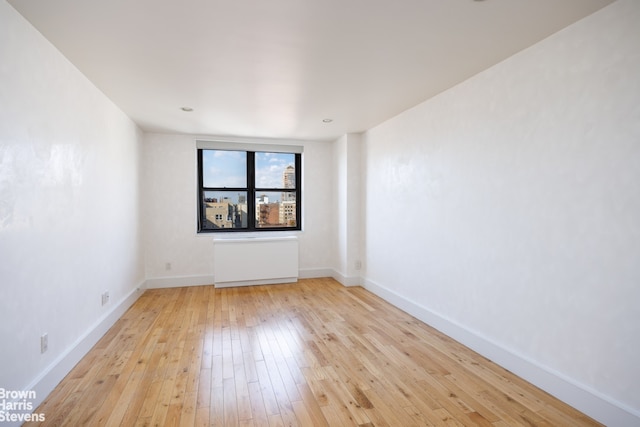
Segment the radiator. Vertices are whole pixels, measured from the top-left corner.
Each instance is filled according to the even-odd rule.
[[[297,282],[298,276],[298,240],[296,236],[285,236],[287,237],[227,238],[214,238],[214,279],[216,287],[225,287]]]

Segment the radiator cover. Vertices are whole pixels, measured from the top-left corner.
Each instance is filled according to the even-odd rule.
[[[216,287],[227,287],[296,282],[298,278],[298,240],[296,236],[284,236],[280,237],[230,238],[214,238],[214,278]]]

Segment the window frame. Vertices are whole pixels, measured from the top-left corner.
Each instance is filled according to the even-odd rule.
[[[197,234],[229,232],[260,232],[283,231],[302,231],[302,152],[301,147],[293,146],[289,149],[285,146],[265,145],[232,143],[222,143],[219,147],[211,142],[202,143],[198,142],[196,148],[197,149],[198,197]],[[246,187],[204,187],[203,154],[205,150],[218,151],[240,151],[246,153]],[[205,193],[210,191],[223,192],[245,192],[247,200],[247,228],[203,228],[203,224],[206,219]],[[294,155],[295,180],[295,189],[281,187],[273,188],[256,187],[255,178],[255,153],[278,153]],[[258,227],[256,219],[256,200],[260,193],[277,193],[290,192],[295,194],[296,204],[296,227],[288,226]]]

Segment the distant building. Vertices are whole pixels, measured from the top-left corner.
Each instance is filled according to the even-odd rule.
[[[285,168],[283,172],[283,188],[290,189],[296,189],[295,170],[294,166],[290,165]],[[295,193],[291,192],[282,192],[282,202],[289,201],[295,201]]]
[[[246,195],[238,195],[239,204],[234,203],[232,199],[228,197],[224,197],[219,200],[218,198],[205,198],[205,209],[206,223],[205,228],[211,229],[222,228],[236,228],[247,227],[248,221],[248,209],[246,201]]]
[[[206,219],[211,226],[211,228],[233,228],[234,224],[234,216],[235,206],[229,202],[229,199],[223,199],[226,201],[220,202],[207,202],[206,205],[206,214],[205,212]]]
[[[296,204],[295,197],[293,201],[284,201],[280,204],[279,209],[279,224],[286,226],[296,226]]]
[[[296,196],[295,192],[282,192],[282,202],[279,208],[279,224],[286,226],[296,226]],[[287,189],[296,189],[296,178],[294,165],[288,165],[283,172],[283,187]]]
[[[246,201],[246,197],[239,198],[239,202],[236,206],[236,222],[239,227],[246,228],[248,225],[248,206]]]
[[[269,200],[267,196],[263,195],[258,197],[256,201],[256,221],[258,227],[263,227],[276,226],[280,225],[279,220],[279,210],[280,204],[276,202],[277,203],[269,203]]]

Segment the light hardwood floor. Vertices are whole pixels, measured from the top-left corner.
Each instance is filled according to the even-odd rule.
[[[148,290],[138,300],[34,412],[46,414],[46,425],[85,426],[392,426],[534,426],[590,426],[598,423],[359,287],[346,288],[331,279],[306,279],[294,284],[217,289],[212,286]]]

